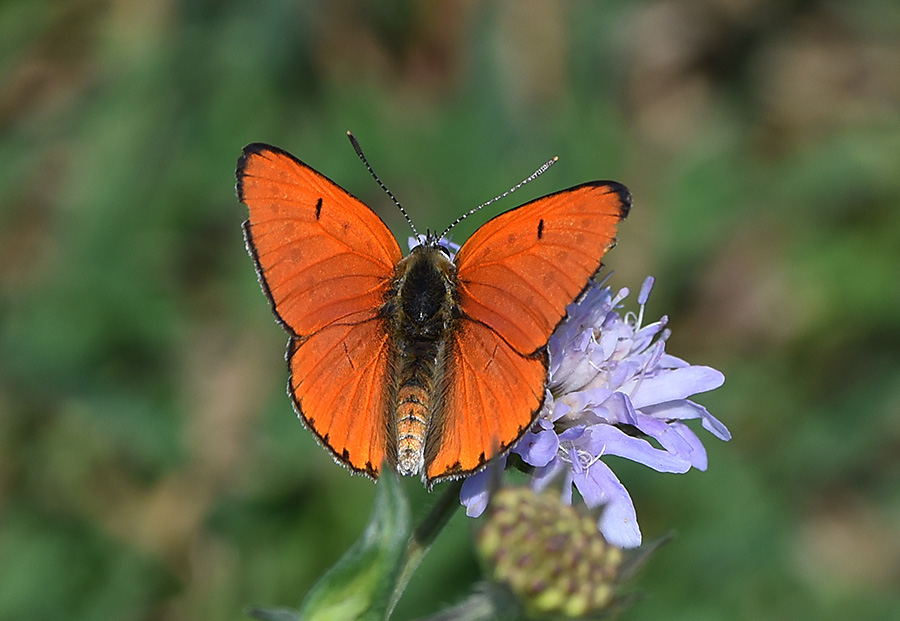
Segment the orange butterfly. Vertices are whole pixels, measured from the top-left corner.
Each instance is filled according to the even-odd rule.
[[[600,266],[603,254],[614,245],[617,223],[627,215],[632,200],[626,187],[611,181],[590,182],[545,196],[495,217],[475,232],[452,261],[434,234],[403,259],[399,245],[382,220],[370,208],[335,183],[280,148],[258,143],[245,147],[237,165],[237,195],[249,209],[249,220],[244,223],[246,246],[255,263],[259,280],[276,316],[290,335],[286,357],[290,373],[288,390],[298,414],[339,463],[376,479],[384,463],[404,475],[420,474],[427,485],[468,475],[511,448],[533,423],[544,401],[548,359],[546,344],[569,304],[578,298]]]

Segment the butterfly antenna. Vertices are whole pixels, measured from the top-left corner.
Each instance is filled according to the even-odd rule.
[[[367,160],[358,142],[352,132],[348,131],[347,135],[356,153],[372,176],[381,188],[391,199],[398,208],[411,228],[415,236],[419,237],[418,231],[404,208],[391,192],[379,178]]]
[[[478,206],[463,214],[448,226],[441,235],[440,238],[444,238],[454,227],[468,217],[485,207],[499,200],[504,198],[523,186],[527,183],[535,179],[542,174],[554,164],[558,161],[559,157],[554,157],[544,164],[528,177],[517,184],[513,187],[501,194]]]

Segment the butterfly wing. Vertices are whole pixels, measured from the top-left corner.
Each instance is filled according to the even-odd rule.
[[[296,408],[306,424],[332,453],[336,461],[376,479],[385,459],[393,459],[387,448],[392,441],[388,438],[385,413],[387,378],[388,335],[381,320],[369,320],[355,324],[333,324],[304,339],[292,338],[289,344],[287,356],[291,374],[288,389]]]
[[[377,476],[385,451],[385,391],[388,354],[386,325],[379,313],[401,252],[390,230],[370,208],[321,174],[277,147],[253,143],[245,147],[236,170],[238,198],[249,207],[250,216],[244,227],[247,248],[255,263],[260,282],[279,321],[292,334],[287,356],[291,374],[289,392],[302,419],[339,461],[358,471]]]
[[[456,258],[460,317],[453,339],[453,354],[449,362],[442,435],[434,438],[426,473],[429,482],[467,474],[513,445],[530,426],[543,402],[547,367],[546,343],[564,315],[566,307],[577,298],[600,267],[603,254],[614,245],[617,224],[630,210],[631,198],[627,188],[615,182],[601,181],[580,185],[536,200],[502,214],[485,224],[463,245]]]
[[[577,186],[536,200],[497,216],[482,227],[464,244],[456,258],[458,270],[460,306],[466,316],[489,326],[520,354],[529,354],[544,346],[565,312],[565,307],[579,295],[599,268],[604,253],[614,245],[617,223],[627,215],[631,202],[630,192],[616,182],[598,181]]]
[[[441,480],[457,478],[477,470],[489,460],[504,452],[514,444],[531,424],[543,401],[547,362],[546,352],[541,350],[532,355],[524,356],[518,353],[489,327],[477,321],[461,320],[453,338],[446,368],[448,382],[442,409],[443,415],[434,418],[441,423],[431,428],[427,439],[425,475],[429,485]]]

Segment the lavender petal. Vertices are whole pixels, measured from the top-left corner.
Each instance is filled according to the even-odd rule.
[[[536,432],[527,432],[512,451],[518,454],[529,464],[538,467],[546,466],[556,455],[559,447],[559,438],[553,430],[543,430]]]
[[[622,385],[621,391],[629,394],[635,407],[640,409],[646,406],[677,400],[684,399],[695,394],[705,392],[720,387],[724,382],[724,375],[718,370],[705,366],[692,366],[684,368],[675,369],[653,376],[640,376],[633,378]]]
[[[687,472],[691,466],[690,461],[682,456],[655,448],[650,443],[643,439],[630,436],[614,426],[601,424],[590,427],[586,430],[586,434],[589,438],[588,444],[593,455],[613,455],[625,458],[640,463],[660,472],[681,473]]]
[[[662,419],[673,419],[686,420],[700,418],[704,428],[721,440],[729,441],[732,435],[726,426],[708,412],[706,408],[694,402],[687,400],[678,400],[644,407],[642,411],[647,414]]]
[[[475,518],[479,517],[487,508],[493,484],[498,479],[500,474],[505,467],[506,456],[490,464],[482,470],[473,474],[464,480],[460,492],[460,501],[466,508],[466,515]]]
[[[708,464],[708,458],[706,449],[697,435],[686,425],[678,421],[674,421],[669,424],[673,433],[677,433],[690,447],[690,457],[691,465],[701,471],[706,471]]]
[[[641,545],[641,535],[633,503],[626,489],[611,470],[602,461],[596,461],[586,470],[574,475],[573,482],[589,507],[603,507],[598,523],[598,528],[606,540],[613,545],[624,548],[632,548]]]

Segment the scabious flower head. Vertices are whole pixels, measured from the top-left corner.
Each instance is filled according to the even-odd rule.
[[[538,491],[545,490],[550,482],[563,477],[563,501],[571,503],[573,486],[589,507],[603,507],[597,527],[609,543],[625,548],[640,546],[641,536],[631,496],[602,458],[611,455],[627,458],[662,472],[683,473],[693,467],[705,471],[708,457],[699,437],[682,421],[699,417],[704,428],[722,440],[730,440],[729,430],[703,407],[688,397],[717,388],[724,382],[724,375],[709,367],[692,365],[665,352],[667,317],[643,326],[644,310],[654,279],[647,277],[638,296],[639,312],[618,312],[629,291],[624,288],[614,295],[608,286],[592,283],[580,301],[568,306],[568,315],[547,343],[550,357],[547,397],[536,422],[512,451],[535,468],[531,486]],[[506,459],[499,460],[493,466],[465,480],[460,498],[472,517],[482,514],[490,497],[491,468],[503,468]]]
[[[583,617],[609,611],[615,602],[617,589],[625,558],[622,550],[610,545],[597,534],[594,516],[585,510],[561,503],[558,495],[545,492],[538,494],[526,486],[510,486],[498,491],[477,534],[477,548],[493,580],[508,587],[533,615],[560,617]]]

